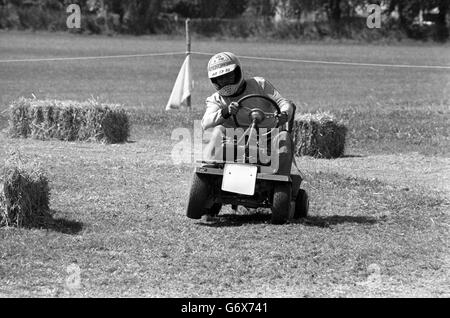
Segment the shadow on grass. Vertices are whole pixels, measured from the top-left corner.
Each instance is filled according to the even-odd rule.
[[[64,234],[75,235],[82,231],[83,227],[83,223],[76,221],[63,218],[54,218],[54,215],[59,211],[49,210],[50,211],[45,211],[40,215],[33,215],[32,218],[29,217],[23,220],[19,226],[16,219],[12,220],[5,221],[5,219],[0,219],[0,228],[4,226],[13,228],[34,229],[40,229],[62,233]]]
[[[53,231],[65,234],[74,235],[78,234],[83,228],[83,223],[76,221],[70,220],[63,218],[54,218],[53,216],[57,214],[60,211],[50,210],[49,213],[43,216],[38,219],[32,224],[25,227],[32,228],[44,229],[46,230]]]
[[[304,219],[294,220],[289,221],[290,224],[301,224],[306,226],[310,226],[326,228],[335,225],[349,223],[368,225],[372,225],[377,223],[377,219],[372,217],[360,216],[345,216],[335,215],[333,216],[311,216]],[[225,214],[217,216],[213,221],[207,222],[197,223],[202,226],[215,227],[227,227],[240,226],[250,224],[257,224],[270,223],[271,218],[271,214],[254,213],[254,214],[239,215],[233,214]]]
[[[341,158],[364,158],[368,156],[365,155],[351,154],[347,154],[340,157]]]
[[[2,116],[1,112],[0,111],[0,132],[2,132],[8,128],[9,124],[8,122],[9,118],[6,116]]]
[[[50,219],[48,223],[41,227],[52,231],[59,232],[65,234],[75,235],[79,233],[83,228],[83,223],[71,220],[69,220],[62,218],[58,218],[54,219]]]
[[[334,225],[349,223],[354,223],[358,224],[371,225],[377,223],[377,219],[372,217],[359,216],[332,215],[334,216],[311,216],[305,219],[295,220],[290,223],[303,224],[307,226],[323,227],[325,228]]]
[[[240,226],[248,224],[261,224],[270,222],[271,216],[270,214],[256,213],[251,214],[240,215],[236,214],[223,214],[216,217],[214,221],[203,223],[198,223],[199,225],[211,227],[227,227]]]

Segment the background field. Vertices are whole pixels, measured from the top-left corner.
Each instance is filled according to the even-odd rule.
[[[131,106],[141,106],[147,109],[161,109],[166,101],[184,57],[173,56],[134,58],[118,60],[104,60],[2,64],[1,96],[5,102],[18,96],[34,94],[41,96],[76,98],[86,98],[92,95],[104,97]],[[439,101],[449,98],[449,70],[404,69],[377,67],[356,67],[243,60],[247,74],[255,76],[262,75],[272,82],[289,98],[312,109],[323,108],[338,108],[349,105],[364,106],[375,101],[383,105],[391,101]],[[261,56],[290,59],[321,60],[372,63],[425,65],[450,65],[449,46],[389,46],[314,44],[208,41],[193,39],[192,51],[215,53],[221,51],[233,51],[245,56]],[[153,52],[183,52],[185,48],[184,40],[167,40],[150,37],[122,37],[78,36],[72,35],[6,33],[2,31],[0,38],[0,59],[6,59],[131,54]],[[193,60],[193,73],[197,86],[193,100],[196,107],[202,108],[204,97],[211,93],[211,87],[205,77],[205,67],[209,56],[196,56]]]
[[[204,225],[187,219],[184,212],[192,167],[172,165],[170,155],[175,141],[170,139],[172,129],[178,127],[192,128],[192,120],[201,118],[204,98],[213,92],[204,74],[208,56],[194,55],[193,70],[196,83],[193,99],[194,109],[190,114],[167,113],[163,110],[184,57],[176,56],[97,60],[0,63],[0,130],[7,126],[5,109],[10,101],[20,96],[83,100],[93,96],[122,104],[129,109],[133,119],[132,142],[120,145],[12,140],[0,135],[0,158],[5,159],[9,150],[18,149],[26,156],[39,158],[48,170],[52,189],[51,205],[55,213],[55,222],[46,229],[0,229],[0,295],[59,296],[297,296],[449,296],[449,224],[448,215],[450,192],[450,70],[432,69],[346,66],[242,60],[247,74],[266,77],[287,97],[296,103],[300,112],[327,110],[346,121],[349,129],[346,157],[334,160],[297,159],[307,178],[304,186],[311,194],[311,217],[306,221],[280,226],[270,226],[267,212],[233,214],[225,207],[218,222]],[[387,46],[207,41],[194,39],[193,50],[203,52],[232,51],[239,55],[262,56],[281,58],[391,64],[450,65],[450,47],[425,45]],[[184,40],[144,37],[70,36],[63,34],[0,32],[0,60],[13,59],[109,55],[184,51]],[[66,267],[74,261],[80,266],[82,287],[72,294],[65,289]]]

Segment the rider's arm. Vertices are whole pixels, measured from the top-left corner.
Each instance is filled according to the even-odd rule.
[[[275,100],[279,107],[281,112],[286,112],[288,115],[288,122],[291,120],[294,115],[295,110],[292,104],[292,102],[282,96],[269,81],[262,79],[262,86],[264,90],[265,94],[269,95],[273,100]]]
[[[211,96],[206,99],[206,110],[201,122],[202,128],[205,130],[219,125],[224,123],[226,119],[230,117],[228,113],[228,109],[225,104],[223,106]]]

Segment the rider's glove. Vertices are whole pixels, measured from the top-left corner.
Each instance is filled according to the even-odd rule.
[[[229,106],[228,107],[228,112],[232,115],[236,115],[239,109],[239,104],[236,102],[231,102]]]
[[[224,107],[226,108],[221,109],[221,114],[224,119],[228,119],[231,115],[228,111],[228,107]]]
[[[276,117],[278,117],[278,126],[282,126],[286,123],[288,122],[288,116],[287,112],[284,111]]]
[[[230,117],[231,115],[235,115],[238,112],[239,108],[239,104],[236,102],[231,102],[230,105],[229,105],[221,110],[222,117],[226,119]]]

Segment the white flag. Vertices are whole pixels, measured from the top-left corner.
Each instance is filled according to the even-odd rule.
[[[190,59],[190,55],[188,55],[185,60],[181,68],[172,91],[168,102],[166,106],[165,110],[175,109],[179,109],[181,105],[186,105],[187,98],[191,95],[192,89],[192,76]]]

